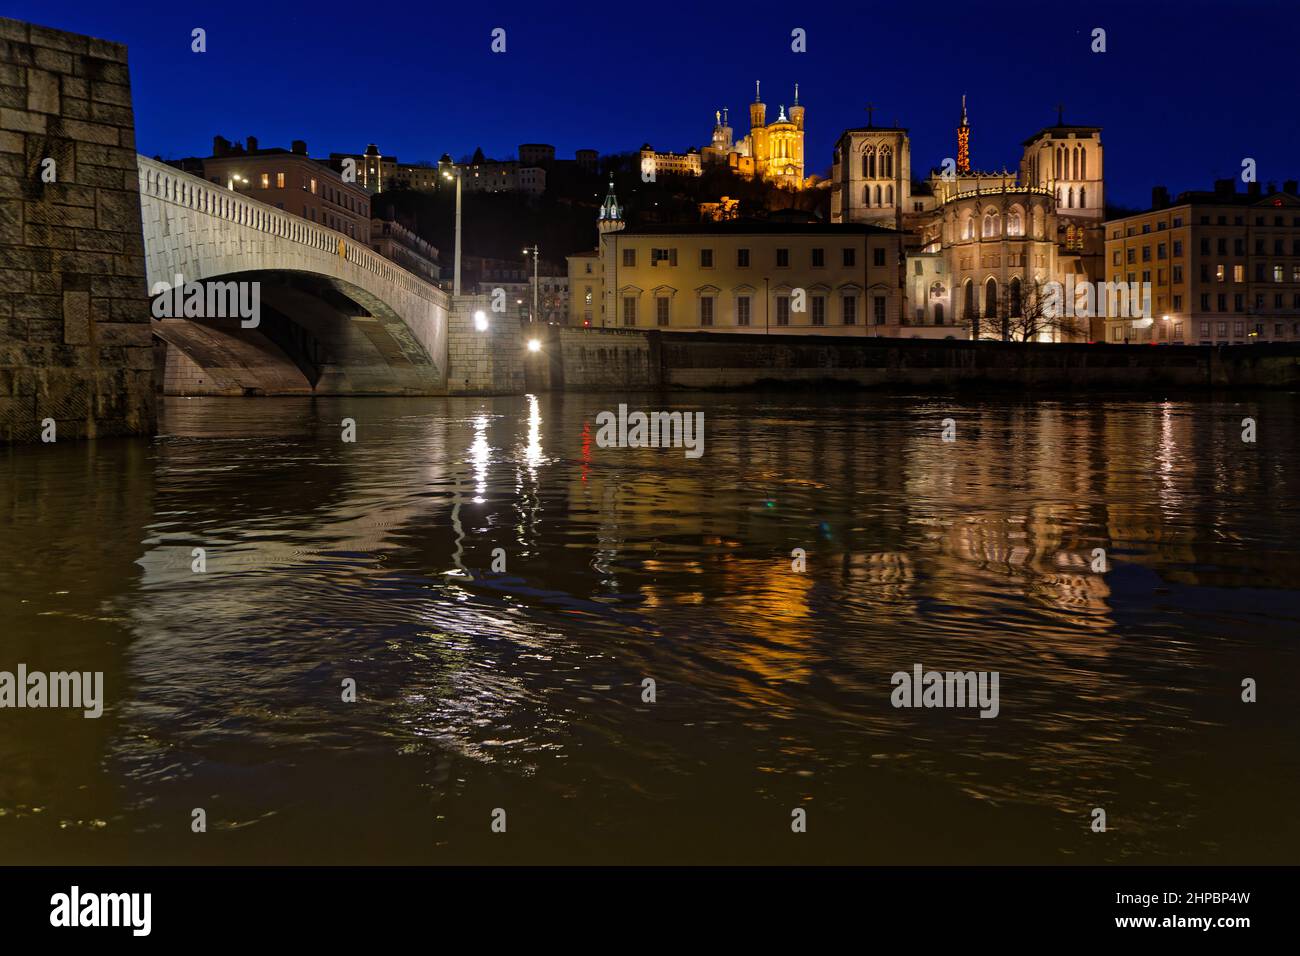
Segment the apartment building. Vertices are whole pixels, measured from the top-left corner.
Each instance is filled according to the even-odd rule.
[[[1106,342],[1120,343],[1213,345],[1300,341],[1300,198],[1295,180],[1285,182],[1281,191],[1254,183],[1239,192],[1234,179],[1216,181],[1214,191],[1184,192],[1171,203],[1163,186],[1154,188],[1151,210],[1106,222],[1105,252],[1106,278],[1112,284],[1150,283],[1151,315],[1117,315],[1111,308],[1105,318]]]
[[[212,157],[186,161],[183,168],[201,167],[201,175],[212,182],[299,216],[367,244],[371,240],[370,197],[358,184],[344,182],[339,173],[325,164],[308,157],[306,143],[296,139],[289,150],[278,148],[261,149],[255,137],[248,136],[244,144],[234,144],[217,135]]]

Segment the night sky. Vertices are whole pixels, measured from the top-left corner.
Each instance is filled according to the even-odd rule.
[[[1056,103],[1064,102],[1066,122],[1103,126],[1108,201],[1145,207],[1156,182],[1180,192],[1240,173],[1242,157],[1255,157],[1261,182],[1300,178],[1296,22],[1294,2],[1063,3],[1023,16],[998,3],[710,4],[480,4],[284,2],[203,5],[130,0],[24,0],[3,4],[4,15],[128,44],[140,152],[167,157],[209,154],[214,132],[235,140],[253,133],[265,148],[304,138],[312,155],[362,150],[371,142],[403,161],[435,160],[446,151],[458,158],[481,146],[488,156],[506,157],[522,142],[554,143],[562,159],[584,146],[611,153],[636,149],[644,142],[676,151],[708,143],[715,109],[728,106],[738,137],[748,130],[747,107],[759,78],[771,119],[797,83],[806,109],[808,172],[825,173],[839,131],[866,123],[865,104],[874,103],[876,124],[910,127],[914,179],[954,154],[961,93],[969,96],[973,166],[1015,169],[1022,140],[1057,119]],[[490,53],[490,32],[498,26],[507,30],[507,53]],[[1092,28],[1106,28],[1108,53],[1090,53]],[[207,29],[208,52],[190,52],[194,27]],[[791,53],[791,30],[806,30],[808,53]]]

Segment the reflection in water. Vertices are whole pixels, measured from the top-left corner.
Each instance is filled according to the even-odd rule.
[[[1284,700],[1296,677],[1297,399],[1023,402],[868,396],[673,396],[673,410],[705,412],[710,440],[705,458],[594,446],[591,424],[618,396],[531,395],[496,399],[167,400],[159,440],[5,449],[0,609],[11,624],[0,642],[0,666],[105,671],[107,713],[99,722],[46,712],[0,711],[0,852],[6,860],[181,862],[781,862],[1284,861],[1300,848],[1290,809],[1298,795],[1297,714]],[[913,666],[1000,671],[1001,715],[889,707],[890,674]],[[496,806],[509,811],[511,841],[493,841],[486,820]],[[789,840],[789,808],[809,808],[809,834]],[[189,812],[208,809],[209,839],[190,840]],[[1262,423],[1259,443],[1242,445],[1239,421],[1248,414]],[[1240,703],[1242,677],[1261,680],[1261,703]],[[1110,833],[1087,832],[1094,806],[1107,807]],[[337,421],[356,418],[358,442],[340,442]],[[193,548],[207,549],[207,573],[191,571]],[[958,442],[938,438],[947,417],[957,420]],[[358,702],[341,701],[343,679],[356,680]],[[807,572],[792,571],[792,549],[807,551]],[[656,681],[656,702],[642,702],[644,679]],[[1106,550],[1107,573],[1093,571],[1095,549]]]

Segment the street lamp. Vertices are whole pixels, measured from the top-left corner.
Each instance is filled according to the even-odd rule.
[[[530,248],[525,246],[523,253],[525,256],[532,255],[534,262],[533,291],[533,305],[531,321],[536,322],[538,314],[538,305],[539,283],[538,277],[539,261],[539,247],[535,244]]]
[[[475,327],[478,332],[485,332],[488,330],[489,324],[486,314],[481,310],[475,312],[474,317]]]
[[[442,175],[449,180],[454,179],[456,184],[455,217],[454,270],[453,291],[453,296],[458,297],[461,293],[461,257],[462,185],[461,170],[453,165],[454,174],[444,169]]]
[[[528,350],[535,353],[541,351],[541,343],[539,339],[533,338],[528,341]]]

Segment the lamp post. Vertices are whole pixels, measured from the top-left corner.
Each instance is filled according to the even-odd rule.
[[[531,248],[527,247],[523,250],[524,256],[532,255],[534,262],[533,289],[533,303],[531,321],[536,322],[538,317],[539,271],[539,247],[535,244]]]
[[[454,173],[443,170],[443,177],[449,180],[454,178],[456,185],[455,212],[454,272],[453,287],[453,297],[459,297],[461,293],[461,259],[462,185],[461,170],[453,165]]]

